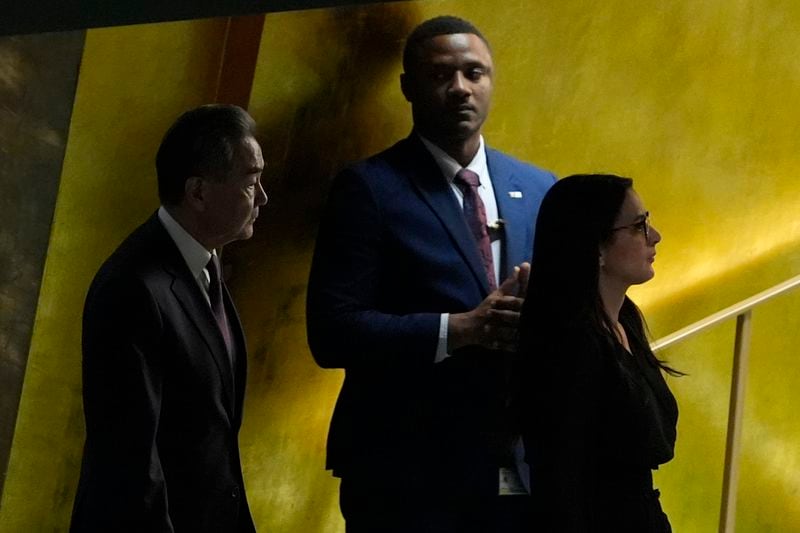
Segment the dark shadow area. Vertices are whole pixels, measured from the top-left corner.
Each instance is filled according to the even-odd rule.
[[[0,467],[0,494],[4,483],[36,313],[38,299],[66,145],[85,33],[79,32],[0,38]]]
[[[9,0],[0,4],[0,35],[22,34],[61,31],[109,26],[240,15],[374,3],[374,0],[272,0],[268,2],[261,0],[196,0],[189,2],[178,0],[132,0],[121,2],[110,2],[106,0],[35,0],[28,2]]]

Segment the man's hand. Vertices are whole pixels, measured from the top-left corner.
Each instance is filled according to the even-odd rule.
[[[514,278],[517,282],[518,285],[517,290],[517,296],[523,299],[526,297],[531,270],[531,264],[528,262],[524,262],[519,265],[514,267],[514,272],[510,278]]]
[[[514,268],[514,272],[494,291],[490,294],[474,309],[465,313],[450,314],[448,325],[448,352],[469,345],[477,345],[496,350],[514,351],[517,347],[519,317],[527,288],[530,271],[530,264],[526,262]]]

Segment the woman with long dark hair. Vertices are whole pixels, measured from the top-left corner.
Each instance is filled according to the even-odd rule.
[[[615,532],[660,533],[672,530],[652,484],[652,470],[673,458],[678,407],[661,373],[679,374],[660,361],[651,353],[640,311],[626,295],[628,287],[651,280],[656,246],[662,237],[652,226],[630,179],[612,175],[576,175],[562,179],[553,186],[544,199],[538,214],[530,283],[521,318],[521,338],[515,402],[518,408],[531,476],[532,499],[538,532]]]

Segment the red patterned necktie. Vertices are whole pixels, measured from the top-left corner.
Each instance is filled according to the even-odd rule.
[[[222,286],[219,265],[217,256],[213,254],[206,267],[210,277],[208,293],[212,312],[224,339],[228,354],[231,359],[233,355],[231,332],[224,306],[222,294]]]
[[[488,231],[486,210],[478,192],[480,180],[477,174],[467,169],[460,169],[453,180],[463,193],[463,209],[465,218],[476,242],[488,280],[490,292],[494,291],[497,287],[490,238]]]

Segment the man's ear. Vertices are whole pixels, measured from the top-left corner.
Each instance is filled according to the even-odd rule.
[[[604,267],[605,263],[604,253],[602,247],[599,252],[598,264],[601,269]]]
[[[207,193],[205,186],[205,182],[201,177],[193,176],[187,179],[184,184],[184,202],[194,210],[197,211],[205,211],[205,197]]]
[[[413,102],[411,84],[408,73],[400,73],[400,84],[401,90],[405,98],[409,103]]]

